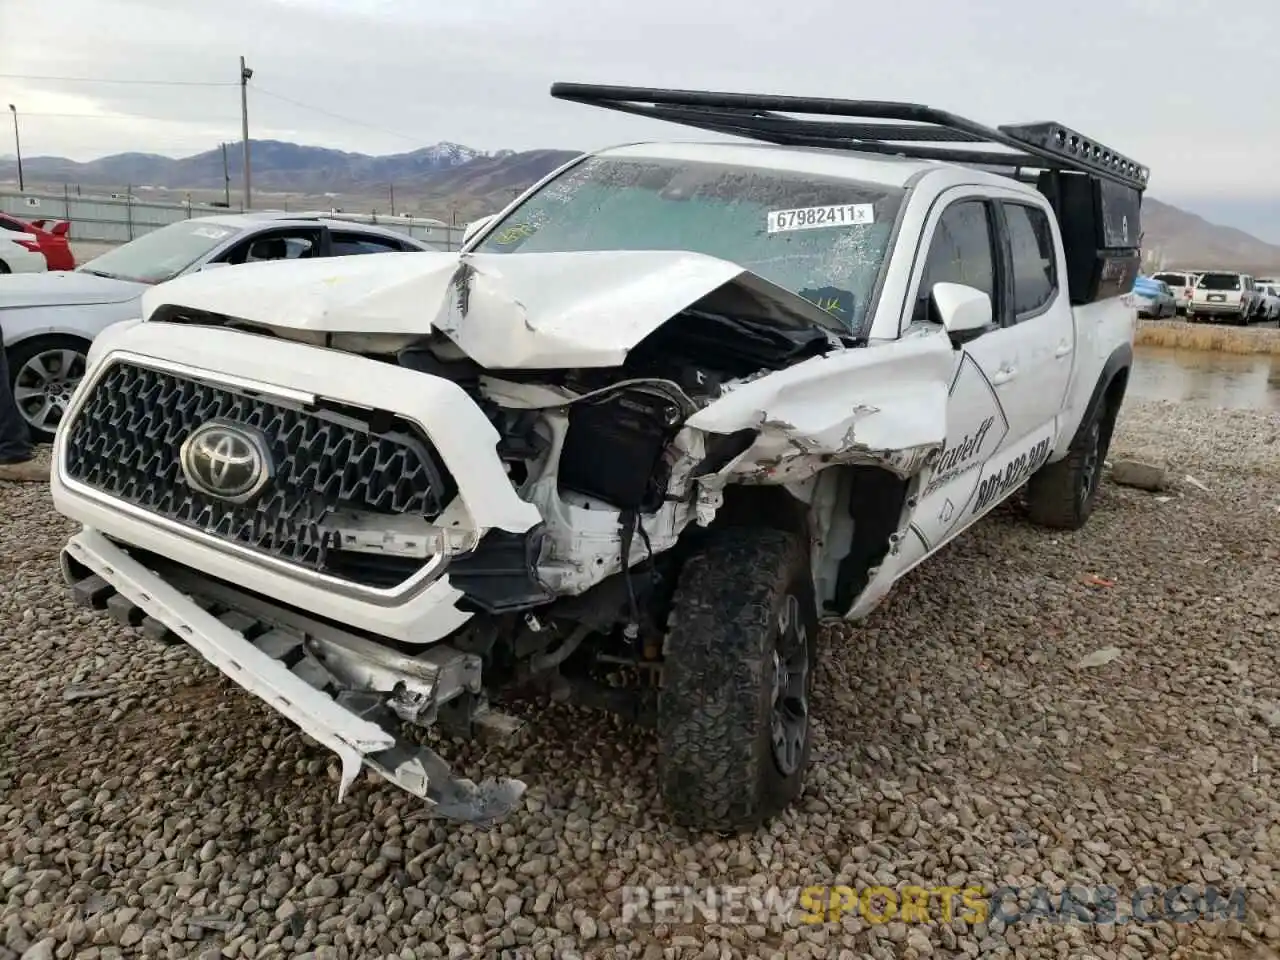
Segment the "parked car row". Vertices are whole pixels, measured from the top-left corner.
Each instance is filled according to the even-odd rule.
[[[44,220],[28,221],[0,212],[0,275],[23,273],[42,273],[50,271],[68,271],[74,269],[76,265],[66,234],[70,224],[66,221],[52,222]]]
[[[1180,271],[1161,271],[1149,278],[1141,277],[1135,283],[1134,294],[1139,306],[1139,315],[1157,318],[1182,314],[1191,322],[1225,322],[1243,325],[1280,319],[1280,281],[1270,278],[1258,279],[1248,274],[1231,271]],[[1173,299],[1174,311],[1169,313],[1162,288]]]
[[[139,316],[141,295],[152,286],[194,272],[261,261],[431,250],[427,244],[394,230],[319,215],[265,212],[204,217],[173,223],[113,249],[70,271],[33,273],[0,277],[0,324],[14,396],[32,434],[40,442],[50,441],[85,370],[87,352],[93,339],[111,324]],[[34,254],[21,236],[20,249]]]

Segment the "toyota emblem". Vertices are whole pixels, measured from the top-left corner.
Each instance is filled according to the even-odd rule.
[[[256,429],[224,420],[213,420],[203,424],[192,432],[180,449],[180,465],[188,485],[195,491],[230,502],[241,503],[253,498],[270,479],[273,473],[273,466],[265,437]]]

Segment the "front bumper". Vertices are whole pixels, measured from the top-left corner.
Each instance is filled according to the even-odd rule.
[[[84,529],[68,542],[62,558],[64,576],[82,602],[107,610],[119,621],[158,636],[171,631],[242,688],[255,695],[341,758],[340,802],[364,766],[432,805],[439,814],[458,820],[487,823],[508,813],[518,804],[526,786],[518,780],[502,780],[480,784],[454,776],[445,761],[429,749],[400,740],[387,729],[404,710],[431,711],[451,697],[479,692],[479,660],[439,645],[419,657],[406,657],[358,637],[190,573],[160,576],[96,530]]]

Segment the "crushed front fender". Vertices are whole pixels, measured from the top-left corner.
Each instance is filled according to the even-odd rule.
[[[789,482],[833,462],[876,462],[904,477],[915,475],[946,441],[949,390],[956,366],[956,353],[948,337],[940,331],[880,345],[838,351],[737,385],[688,419],[686,428],[727,435],[750,428],[759,432],[754,446],[721,473],[724,477],[771,482]]]

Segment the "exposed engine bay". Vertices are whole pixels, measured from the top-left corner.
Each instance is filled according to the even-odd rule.
[[[156,308],[148,322],[219,326],[340,349],[450,381],[465,390],[498,432],[497,454],[520,498],[536,506],[544,522],[525,536],[492,529],[476,540],[455,543],[448,570],[452,582],[465,592],[459,607],[478,614],[451,644],[484,656],[486,678],[510,681],[545,675],[564,683],[560,669],[592,634],[615,641],[612,652],[595,644],[591,660],[604,656],[631,665],[658,658],[664,625],[663,594],[669,594],[680,562],[682,541],[716,521],[729,483],[773,486],[779,496],[758,499],[759,508],[796,514],[827,509],[839,499],[835,488],[815,497],[817,471],[833,462],[872,462],[910,471],[920,462],[872,456],[855,445],[823,451],[818,437],[791,438],[762,412],[736,429],[698,429],[689,420],[725,397],[807,361],[860,351],[865,343],[843,331],[837,320],[793,294],[753,288],[752,283],[723,283],[652,328],[613,363],[593,362],[565,369],[488,368],[464,352],[458,332],[476,307],[475,282],[481,274],[464,257],[450,277],[452,320],[436,320],[429,334],[318,332],[300,324],[278,324],[170,303]],[[448,546],[403,515],[388,525],[372,515],[336,511],[322,523],[321,541],[361,563],[420,564],[432,553]],[[837,518],[825,575],[834,602],[847,605],[850,578],[837,569],[849,550],[851,520]]]

